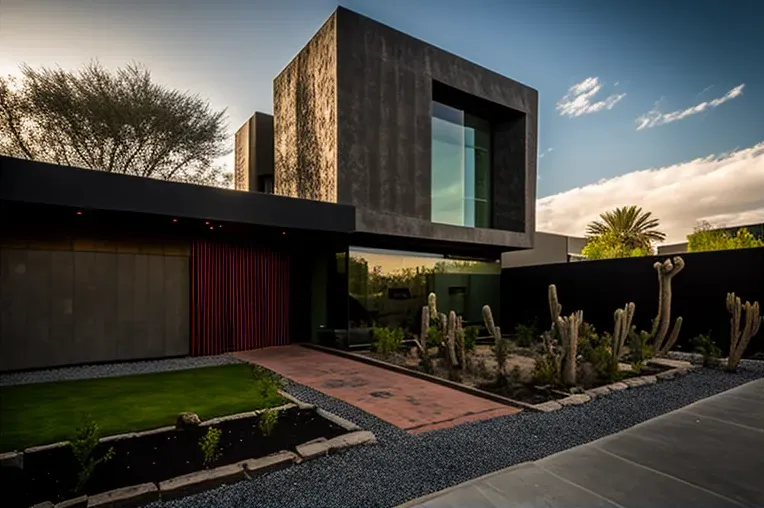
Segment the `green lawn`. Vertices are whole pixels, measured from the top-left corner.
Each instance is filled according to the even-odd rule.
[[[281,405],[286,401],[278,395],[276,384],[260,375],[256,377],[247,363],[163,373],[4,387],[0,388],[0,452],[71,439],[82,420],[83,414],[87,414],[100,426],[101,436],[149,429],[174,424],[178,413],[185,411],[196,412],[203,421],[209,418]]]

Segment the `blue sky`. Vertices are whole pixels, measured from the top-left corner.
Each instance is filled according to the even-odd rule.
[[[701,157],[754,147],[764,141],[764,30],[764,0],[733,1],[473,0],[468,2],[447,0],[346,0],[340,4],[537,89],[540,97],[539,130],[539,198],[549,198],[633,171],[681,164]],[[147,63],[159,81],[206,96],[216,108],[228,107],[232,133],[254,110],[272,112],[272,78],[286,65],[338,5],[330,0],[208,0],[3,0],[0,6],[0,71],[9,71],[21,62],[76,67],[95,57],[108,66],[123,65],[132,60]],[[625,94],[609,108],[573,117],[562,115],[557,105],[571,87],[593,77],[601,88],[588,104]],[[742,93],[676,121],[639,130],[637,120],[659,104],[661,114],[680,111],[723,96],[743,84]],[[744,173],[764,188],[764,166],[758,150]],[[758,197],[745,197],[748,217],[764,217],[764,189]],[[691,176],[678,170],[664,174],[666,179]],[[730,215],[723,208],[707,212],[710,217]],[[560,224],[556,229],[566,231],[577,226]]]

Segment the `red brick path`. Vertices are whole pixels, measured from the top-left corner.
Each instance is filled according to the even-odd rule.
[[[417,433],[451,427],[462,423],[517,413],[519,409],[500,404],[433,383],[352,360],[295,345],[235,353],[235,357],[263,366],[297,382],[308,386],[359,408],[411,433]]]

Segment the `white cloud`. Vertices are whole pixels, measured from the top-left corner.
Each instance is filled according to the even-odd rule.
[[[561,116],[579,117],[583,115],[611,109],[626,96],[626,93],[616,94],[611,95],[602,100],[596,100],[594,96],[598,94],[602,88],[598,77],[589,77],[581,82],[570,87],[566,94],[557,104],[557,108]]]
[[[745,84],[741,84],[728,91],[724,96],[713,99],[709,101],[705,101],[683,110],[679,110],[668,113],[662,113],[657,105],[649,112],[637,118],[637,130],[641,130],[681,120],[690,116],[701,113],[710,109],[715,108],[729,101],[742,95]],[[710,87],[701,92],[701,94],[710,89]]]
[[[699,220],[706,220],[718,226],[733,226],[764,221],[764,140],[757,145],[720,155],[714,155],[660,168],[637,171],[537,200],[537,230],[583,237],[588,223],[598,219],[600,213],[620,206],[637,205],[660,220],[661,228],[667,235],[667,243],[683,242]]]

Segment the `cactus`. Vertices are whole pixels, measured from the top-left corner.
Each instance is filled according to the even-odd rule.
[[[760,316],[759,304],[757,300],[752,304],[746,301],[743,306],[739,297],[736,297],[735,293],[728,293],[726,300],[727,310],[731,313],[730,326],[730,350],[728,360],[727,368],[730,372],[736,370],[744,352],[751,338],[758,333],[762,320]],[[741,318],[743,313],[744,310],[744,327],[742,331],[740,329]]]
[[[502,337],[500,327],[495,325],[491,309],[489,305],[484,305],[482,310],[485,325],[488,331],[494,337],[494,342],[493,351],[497,361],[497,376],[500,382],[504,381],[506,377],[506,361],[509,354],[509,343],[506,339]]]
[[[567,385],[575,385],[576,381],[576,362],[578,335],[581,326],[583,322],[583,311],[578,311],[565,318],[558,317],[557,326],[561,337],[563,349],[562,381]]]
[[[457,317],[455,311],[452,310],[449,312],[446,329],[444,335],[446,339],[446,351],[448,358],[449,364],[452,368],[458,366],[458,361],[456,353],[456,335]]]
[[[615,327],[611,342],[611,352],[614,363],[617,363],[623,354],[623,347],[631,329],[631,325],[635,311],[635,304],[631,301],[622,309],[617,309],[614,314]]]
[[[685,264],[682,258],[677,256],[673,258],[673,264],[671,259],[667,259],[662,263],[657,261],[654,265],[658,275],[659,285],[659,299],[658,312],[653,322],[652,330],[650,335],[653,341],[653,355],[658,356],[665,355],[673,347],[677,340],[682,323],[681,316],[677,319],[668,340],[664,343],[669,327],[671,318],[672,278],[684,269]]]
[[[458,360],[459,366],[463,369],[467,368],[466,354],[465,343],[465,333],[463,327],[463,320],[461,316],[458,316],[456,323],[456,340],[458,351]]]
[[[427,373],[432,373],[433,368],[427,345],[428,333],[430,325],[430,306],[423,306],[422,310],[420,335],[418,339],[415,336],[414,340],[419,354],[422,367]]]
[[[495,326],[493,317],[491,309],[489,305],[483,305],[482,311],[484,323],[489,333],[494,339],[496,342],[501,336],[500,328]]]
[[[558,298],[556,287],[554,284],[550,284],[548,290],[548,299],[551,317],[552,321],[552,326],[551,328],[554,332],[554,328],[558,321],[560,317],[562,308]]]
[[[435,293],[431,292],[428,296],[428,302],[429,316],[433,319],[439,316],[437,309],[437,298]]]

